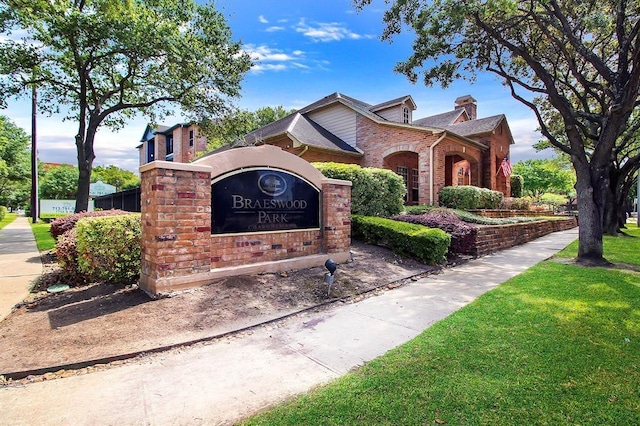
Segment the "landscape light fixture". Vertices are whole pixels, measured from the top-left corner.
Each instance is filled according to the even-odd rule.
[[[334,281],[334,274],[337,270],[337,266],[336,262],[329,258],[325,263],[324,266],[329,271],[325,273],[324,277],[324,281],[327,285],[327,296],[329,296],[330,295],[331,287]]]

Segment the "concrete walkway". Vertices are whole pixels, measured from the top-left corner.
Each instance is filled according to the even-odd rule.
[[[27,217],[21,216],[0,230],[0,321],[10,314],[13,307],[28,295],[31,282],[42,274],[42,264],[39,252]]]
[[[235,336],[210,343],[154,355],[128,364],[89,374],[62,379],[0,389],[1,423],[15,425],[96,425],[207,425],[230,424],[263,408],[327,382],[411,339],[435,322],[467,304],[480,295],[555,253],[577,238],[577,229],[555,233],[518,247],[480,258],[466,264],[353,304],[344,304],[320,312],[303,314]]]

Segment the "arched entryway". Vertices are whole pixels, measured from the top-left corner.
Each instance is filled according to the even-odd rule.
[[[400,151],[385,157],[383,167],[393,171],[403,178],[407,191],[405,198],[405,205],[415,205],[419,204],[419,180],[418,153],[407,151]]]
[[[480,175],[478,162],[470,156],[468,156],[462,153],[451,153],[446,155],[445,160],[445,186],[458,186],[467,185],[480,186]]]

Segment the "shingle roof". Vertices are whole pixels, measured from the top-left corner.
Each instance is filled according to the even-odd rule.
[[[362,154],[361,152],[300,113],[301,112],[297,112],[290,115],[246,135],[245,140],[250,143],[261,143],[262,140],[272,137],[288,133],[294,138],[302,142],[307,145],[327,149],[340,150],[352,153]]]
[[[290,134],[298,140],[303,142],[307,145],[328,149],[338,149],[353,153],[361,154],[362,153],[315,122],[300,114],[290,130]]]
[[[504,114],[473,120],[466,121],[450,125],[444,127],[445,130],[450,131],[459,135],[467,137],[492,132],[505,118]]]
[[[370,107],[369,110],[373,112],[378,111],[397,105],[404,103],[408,100],[410,101],[414,110],[417,106],[410,95],[406,95],[401,97],[384,102]]]
[[[428,127],[443,128],[454,123],[465,111],[462,107],[458,109],[439,114],[412,121],[414,125]]]

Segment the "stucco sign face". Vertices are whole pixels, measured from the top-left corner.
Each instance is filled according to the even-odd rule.
[[[252,168],[234,172],[215,179],[212,183],[212,234],[256,232],[302,229],[314,229],[320,227],[320,191],[301,177],[282,170],[266,168]]]

